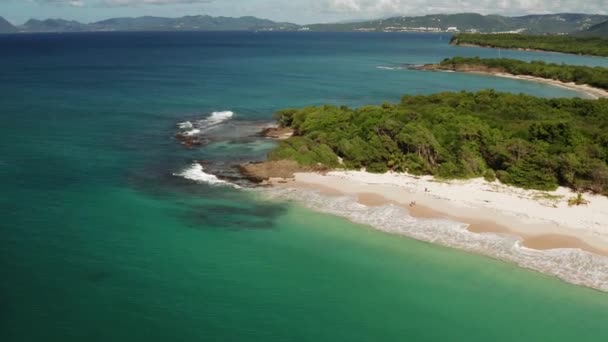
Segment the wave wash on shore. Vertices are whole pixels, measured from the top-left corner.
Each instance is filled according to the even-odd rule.
[[[285,186],[264,189],[264,193],[269,199],[290,200],[295,201],[313,210],[346,218],[356,223],[367,225],[388,233],[402,235],[422,241],[472,252],[513,263],[519,266],[557,277],[569,283],[585,286],[602,291],[608,292],[608,258],[578,249],[562,249],[536,250],[522,246],[522,239],[515,236],[489,233],[478,234],[467,230],[467,224],[445,219],[417,219],[410,215],[406,208],[391,204],[379,206],[369,206],[359,203],[355,196],[345,195],[335,196],[325,195],[320,191]]]

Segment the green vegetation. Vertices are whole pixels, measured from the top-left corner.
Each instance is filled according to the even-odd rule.
[[[550,201],[557,202],[563,198],[565,196],[561,195],[554,195],[549,193],[543,192],[533,196],[534,199],[539,200],[546,200]]]
[[[346,107],[325,106],[283,110],[276,114],[279,124],[295,129],[296,136],[282,142],[269,156],[270,160],[292,159],[304,165],[320,165],[353,169],[366,168],[369,172],[404,171],[419,175],[428,174],[443,178],[486,177],[489,181],[495,177],[503,182],[521,187],[548,190],[564,185],[580,191],[590,191],[608,195],[608,99],[594,100],[572,99],[546,99],[485,90],[480,92],[443,93],[425,96],[404,96],[400,103],[354,109]]]
[[[533,35],[511,34],[457,34],[452,37],[451,44],[461,45],[462,44],[468,44],[487,47],[514,49],[528,49],[559,52],[577,54],[604,56],[608,56],[608,39],[597,37],[583,37],[556,35],[552,36],[546,35],[541,36]]]
[[[487,68],[493,71],[499,71],[517,75],[526,75],[557,80],[564,82],[574,82],[578,84],[587,84],[599,88],[608,90],[608,68],[599,67],[577,66],[561,64],[546,63],[542,61],[537,61],[527,62],[511,59],[482,59],[478,57],[473,58],[456,57],[443,60],[440,64],[441,67],[456,70],[472,67],[480,67]]]
[[[589,201],[585,200],[582,194],[583,193],[578,193],[576,197],[573,197],[568,200],[568,205],[571,206],[576,206],[585,205],[589,204]]]
[[[608,21],[602,23],[591,26],[590,28],[579,33],[578,34],[578,35],[585,36],[591,36],[608,37]]]

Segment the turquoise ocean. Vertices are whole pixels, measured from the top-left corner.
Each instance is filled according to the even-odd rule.
[[[297,203],[262,200],[258,193],[219,183],[212,173],[231,179],[236,162],[261,159],[274,143],[256,136],[256,130],[272,121],[272,112],[287,107],[326,104],[357,106],[398,100],[403,95],[491,88],[546,97],[574,97],[579,93],[538,83],[455,73],[428,73],[406,69],[407,64],[431,63],[455,55],[497,57],[498,50],[448,46],[449,35],[402,33],[294,33],[250,32],[190,33],[158,33],[25,34],[0,35],[0,341],[574,341],[608,341],[608,295],[489,258],[389,234],[336,217],[314,212]],[[502,57],[608,67],[608,58],[502,50]],[[186,150],[173,137],[187,121],[208,132],[204,146]],[[205,162],[207,174],[192,168],[194,160]]]

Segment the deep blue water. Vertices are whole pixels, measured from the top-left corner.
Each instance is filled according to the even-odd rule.
[[[580,95],[571,91],[540,84],[474,75],[421,72],[401,69],[404,64],[432,63],[455,55],[495,57],[497,50],[448,46],[449,36],[434,34],[357,33],[109,33],[0,35],[0,206],[3,224],[0,229],[0,341],[164,341],[286,341],[339,340],[343,341],[462,340],[513,340],[512,329],[540,338],[546,336],[591,340],[607,335],[604,318],[608,305],[605,295],[476,256],[393,237],[291,205],[263,203],[243,191],[192,182],[172,175],[190,166],[193,160],[225,161],[262,158],[273,144],[252,135],[251,126],[271,121],[273,112],[281,108],[328,103],[353,106],[399,100],[402,95],[490,88],[550,97]],[[187,150],[175,141],[176,123],[204,118],[214,111],[234,111],[234,118],[214,133],[214,142],[202,148]],[[502,50],[502,57],[607,66],[608,59],[600,58]],[[458,329],[473,319],[482,319],[486,309],[491,312],[487,329]],[[572,307],[555,318],[551,315],[562,308],[560,297]],[[532,314],[539,322],[529,322],[525,315]]]

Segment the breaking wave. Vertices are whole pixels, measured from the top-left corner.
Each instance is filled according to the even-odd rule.
[[[382,66],[378,66],[375,68],[385,70],[401,70],[405,68],[400,67],[396,67]]]
[[[195,122],[189,121],[182,122],[177,124],[178,128],[183,131],[181,133],[187,136],[191,136],[200,134],[207,130],[220,124],[231,119],[235,114],[231,111],[220,111],[218,112],[212,112],[207,118],[199,120],[193,121]]]
[[[388,70],[406,70],[418,67],[421,65],[411,64],[399,64],[401,65],[383,66],[376,66],[377,69]]]
[[[608,257],[599,256],[579,249],[567,249],[537,250],[524,247],[518,237],[485,233],[479,234],[468,231],[466,224],[449,220],[431,219],[418,219],[410,216],[404,207],[389,205],[378,207],[369,207],[358,203],[353,196],[333,197],[325,196],[313,191],[278,188],[271,188],[263,191],[271,198],[294,200],[311,209],[347,218],[356,223],[368,225],[385,232],[403,235],[422,241],[469,251],[514,263],[520,266],[557,277],[567,282],[608,292]]]
[[[175,173],[172,175],[194,181],[198,183],[203,183],[213,185],[225,185],[237,188],[240,188],[240,186],[225,181],[220,179],[215,175],[204,172],[203,166],[198,163],[193,163],[191,166],[178,173]]]

